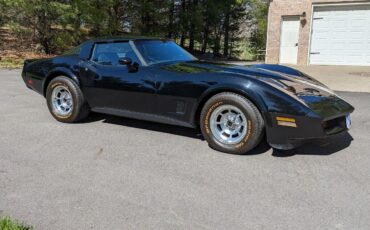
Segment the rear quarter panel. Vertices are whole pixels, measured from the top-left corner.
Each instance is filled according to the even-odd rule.
[[[43,84],[48,72],[52,65],[52,59],[42,59],[38,60],[33,60],[25,61],[22,74],[23,79],[28,87],[41,94],[43,93]]]
[[[54,77],[63,75],[69,77],[78,82],[78,76],[79,70],[78,65],[79,61],[79,57],[75,55],[69,55],[65,56],[61,56],[49,59],[42,59],[28,63],[25,63],[23,70],[22,76],[27,86],[28,86],[40,94],[45,95],[45,91],[48,84]],[[33,84],[29,84],[29,80],[31,80]]]

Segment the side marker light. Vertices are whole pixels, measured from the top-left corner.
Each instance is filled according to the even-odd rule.
[[[294,118],[282,117],[276,117],[277,123],[280,126],[294,127],[295,128],[297,127],[296,120]]]

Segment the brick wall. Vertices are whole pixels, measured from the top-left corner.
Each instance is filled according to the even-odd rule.
[[[308,61],[309,44],[312,9],[312,4],[331,3],[346,3],[365,2],[369,2],[369,0],[300,0],[272,0],[270,4],[268,19],[267,43],[266,52],[266,63],[275,64],[279,63],[281,29],[282,17],[285,16],[295,16],[302,15],[303,12],[307,12],[305,17],[300,17],[301,21],[299,34],[298,57],[298,65],[307,65]]]

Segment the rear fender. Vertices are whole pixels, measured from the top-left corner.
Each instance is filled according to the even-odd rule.
[[[49,72],[44,80],[43,85],[43,94],[45,97],[47,88],[52,79],[59,76],[64,76],[69,78],[74,81],[79,85],[80,85],[80,81],[78,77],[72,71],[67,68],[63,67],[57,67]]]

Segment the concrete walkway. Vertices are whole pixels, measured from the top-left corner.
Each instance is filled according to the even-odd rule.
[[[359,92],[365,92],[370,93],[370,67],[343,66],[296,66],[296,68],[305,73],[315,78],[328,86],[332,89],[336,91]]]

